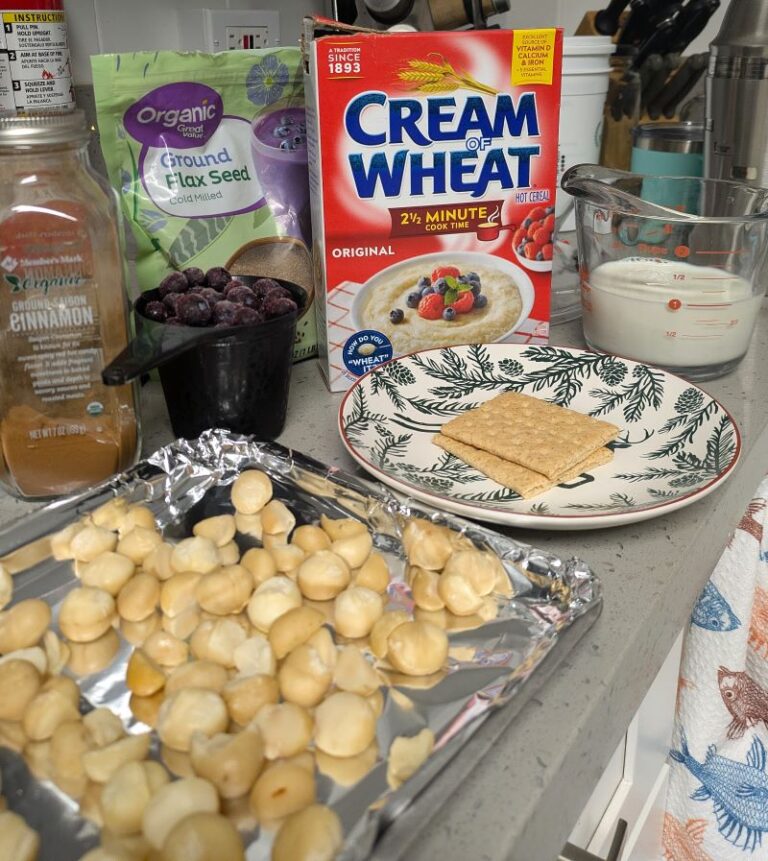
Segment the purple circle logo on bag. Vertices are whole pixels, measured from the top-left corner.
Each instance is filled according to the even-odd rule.
[[[145,95],[127,110],[123,119],[125,128],[133,137],[147,146],[158,147],[192,148],[204,145],[216,130],[223,116],[223,105],[221,97],[214,89],[200,83],[184,82],[170,84],[156,88]]]

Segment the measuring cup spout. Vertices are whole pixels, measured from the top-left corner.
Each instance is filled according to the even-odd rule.
[[[592,164],[582,164],[569,168],[562,177],[561,186],[566,192],[578,198],[586,199],[590,204],[621,213],[658,218],[666,218],[672,216],[678,220],[687,217],[685,213],[646,199],[642,196],[643,184],[647,177],[629,172],[607,168]]]

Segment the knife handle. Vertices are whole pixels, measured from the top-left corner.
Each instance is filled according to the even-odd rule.
[[[607,8],[596,13],[594,21],[594,26],[598,33],[602,35],[613,36],[617,31],[619,27],[619,20],[622,13],[628,4],[630,0],[611,0]]]
[[[681,102],[688,96],[705,72],[708,62],[708,53],[701,53],[690,57],[687,62],[688,75],[678,82],[678,78],[683,69],[681,68],[668,89],[663,105],[663,115],[670,120],[676,113]]]

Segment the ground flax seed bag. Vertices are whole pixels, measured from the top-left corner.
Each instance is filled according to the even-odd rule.
[[[110,181],[119,193],[124,213],[135,235],[137,245],[136,266],[140,289],[153,289],[169,271],[193,266],[203,269],[223,265],[233,273],[287,278],[313,293],[306,135],[301,59],[298,48],[221,52],[217,53],[144,52],[94,56],[92,62],[99,130]],[[315,355],[315,315],[309,304],[299,321],[294,359]]]

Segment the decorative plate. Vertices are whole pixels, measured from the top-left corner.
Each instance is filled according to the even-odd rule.
[[[477,519],[531,528],[558,529],[592,529],[650,519],[693,503],[715,489],[730,474],[740,455],[741,437],[732,415],[718,402],[697,386],[662,370],[618,357],[559,347],[492,344],[425,350],[396,359],[362,376],[347,393],[339,410],[340,437],[352,456],[375,477],[404,493],[437,507]],[[622,431],[612,444],[614,459],[606,465],[527,501],[430,442],[443,423],[504,391],[521,391],[617,424]]]

